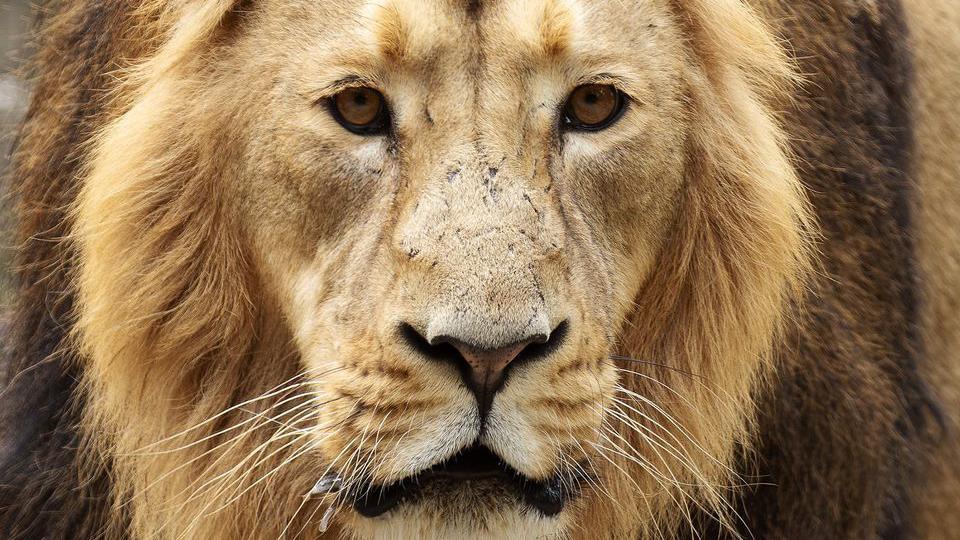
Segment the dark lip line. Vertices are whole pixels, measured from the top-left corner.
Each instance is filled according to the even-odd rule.
[[[463,449],[452,457],[419,472],[389,484],[362,483],[340,496],[347,504],[351,504],[360,515],[370,518],[379,516],[406,502],[416,499],[424,485],[435,479],[445,479],[465,482],[498,479],[506,481],[525,504],[547,517],[557,515],[569,501],[579,497],[582,484],[594,477],[584,465],[564,471],[559,471],[551,477],[543,480],[531,479],[517,471],[489,449],[478,443]],[[488,452],[496,461],[497,468],[474,471],[444,470],[446,466],[453,464],[465,455],[474,451]]]
[[[424,483],[437,478],[444,478],[462,480],[479,480],[492,478],[513,479],[523,482],[533,482],[504,461],[497,455],[480,443],[476,443],[466,446],[448,458],[440,461],[424,469],[389,483],[380,485],[381,490],[411,486],[418,487]],[[469,471],[449,470],[445,468],[455,463],[461,458],[470,453],[479,450],[488,452],[495,460],[496,468],[479,471]],[[374,490],[378,486],[374,485]]]
[[[434,471],[429,469],[417,475],[416,480],[420,482],[437,478],[446,478],[464,480],[477,480],[493,478],[511,478],[511,474],[506,471],[463,472],[455,471]],[[516,476],[523,477],[517,473]]]

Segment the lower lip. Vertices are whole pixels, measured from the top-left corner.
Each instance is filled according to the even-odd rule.
[[[416,496],[425,483],[442,478],[444,479],[464,482],[484,480],[500,481],[512,485],[521,496],[524,503],[546,517],[555,516],[563,510],[567,502],[579,496],[579,479],[564,479],[559,476],[543,481],[533,481],[518,477],[512,477],[504,472],[494,471],[479,474],[449,473],[440,471],[413,481],[404,481],[388,486],[367,485],[355,492],[363,493],[353,499],[353,507],[361,515],[368,518],[378,517]]]
[[[412,494],[411,490],[397,483],[396,485],[382,488],[378,488],[375,486],[368,486],[363,488],[364,494],[355,498],[353,502],[354,509],[362,516],[369,518],[377,517],[391,510],[406,500]]]

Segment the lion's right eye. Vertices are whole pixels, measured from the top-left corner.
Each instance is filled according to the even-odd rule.
[[[378,135],[386,132],[389,126],[389,111],[384,97],[379,91],[366,87],[357,87],[343,90],[332,97],[330,101],[330,109],[335,119],[347,130],[360,135]]]
[[[570,94],[564,108],[563,124],[567,129],[585,131],[596,131],[606,128],[617,120],[625,105],[625,99],[622,93],[612,85],[594,84],[580,85]]]

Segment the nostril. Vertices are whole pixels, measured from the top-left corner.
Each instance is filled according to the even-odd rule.
[[[410,324],[402,323],[399,328],[400,340],[417,353],[432,360],[451,364],[456,368],[465,384],[476,394],[476,389],[472,382],[474,376],[472,367],[468,361],[461,353],[450,338],[443,336],[435,337],[432,343]]]
[[[437,360],[466,360],[463,356],[461,349],[466,348],[477,350],[484,350],[484,348],[473,345],[467,341],[446,335],[440,335],[433,338],[432,342],[422,335],[418,330],[408,323],[400,323],[399,332],[400,341],[421,355]],[[521,341],[526,344],[510,363],[515,364],[534,360],[548,356],[560,348],[567,337],[569,326],[568,320],[563,320],[549,335],[535,334]]]
[[[547,337],[541,333],[531,337],[528,344],[516,357],[511,364],[511,367],[521,363],[533,361],[545,358],[560,349],[567,337],[569,324],[567,320],[563,320]]]
[[[399,333],[401,341],[418,353],[429,358],[436,360],[456,360],[461,356],[458,350],[448,341],[441,341],[435,340],[435,344],[431,344],[424,336],[411,325],[406,323],[402,323],[399,328]]]

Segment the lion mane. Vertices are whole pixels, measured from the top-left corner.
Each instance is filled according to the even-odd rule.
[[[622,400],[606,403],[608,421],[624,425],[622,451],[584,491],[570,535],[611,535],[627,522],[632,537],[899,538],[912,533],[947,538],[951,523],[929,517],[948,510],[958,482],[946,456],[957,448],[956,417],[958,317],[943,306],[957,306],[958,216],[957,159],[945,157],[960,140],[955,128],[937,128],[936,121],[959,120],[957,91],[939,79],[960,82],[960,74],[924,51],[960,44],[934,35],[960,24],[960,10],[935,2],[685,0],[669,3],[687,39],[687,111],[700,128],[685,142],[685,180],[676,221],[613,344]],[[189,538],[313,537],[328,505],[306,497],[325,466],[296,460],[306,448],[298,432],[278,428],[270,418],[304,418],[314,405],[295,389],[308,384],[275,296],[244,243],[244,228],[225,200],[223,185],[242,151],[229,136],[252,117],[216,107],[229,85],[211,86],[204,61],[233,40],[257,2],[66,0],[41,10],[36,55],[27,67],[35,85],[31,106],[16,143],[10,188],[15,205],[18,293],[5,343],[4,390],[0,404],[0,530],[5,538]],[[352,529],[342,509],[331,516],[330,537]]]

